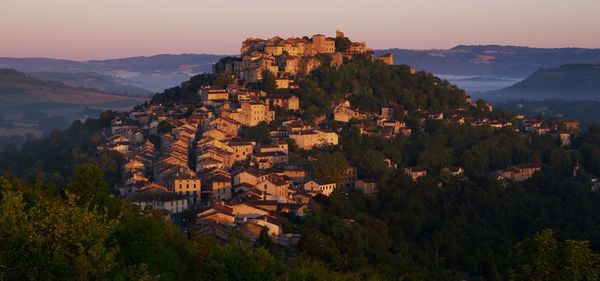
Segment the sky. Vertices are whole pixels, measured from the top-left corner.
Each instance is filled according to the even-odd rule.
[[[321,33],[334,36],[336,28],[342,30],[352,41],[366,41],[368,46],[376,49],[393,48],[420,49],[435,49],[448,48],[461,44],[493,44],[541,47],[575,47],[600,48],[600,0],[352,0],[305,0],[301,1],[271,0],[19,0],[0,0],[0,57],[45,57],[84,60],[144,56],[167,53],[177,54],[188,53],[237,54],[241,43],[246,37],[301,36]]]

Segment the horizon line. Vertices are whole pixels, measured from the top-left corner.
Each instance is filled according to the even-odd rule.
[[[78,59],[73,59],[61,57],[39,56],[0,56],[0,59],[45,59],[60,60],[80,62],[88,62],[97,61],[116,60],[138,58],[149,58],[159,56],[168,55],[172,56],[195,55],[220,56],[224,57],[229,56],[239,56],[239,53],[233,54],[222,53],[224,54],[198,52],[199,53],[191,52],[175,52],[171,53],[159,53],[147,55],[137,55],[123,56],[100,58]],[[459,44],[454,46],[445,48],[428,48],[424,49],[414,48],[403,48],[399,47],[379,48],[373,50],[377,51],[394,50],[419,51],[433,51],[450,50],[459,47],[510,47],[519,48],[542,49],[577,49],[600,50],[600,47],[578,47],[572,46],[550,47],[539,47],[523,45],[497,44]]]

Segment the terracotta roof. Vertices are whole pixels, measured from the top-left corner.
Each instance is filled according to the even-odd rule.
[[[262,175],[262,173],[258,170],[254,168],[250,168],[246,170],[239,172],[241,173],[245,172],[253,176],[258,177]]]
[[[253,145],[253,143],[249,141],[246,141],[236,140],[234,141],[230,141],[228,144],[228,145],[233,147],[234,146],[244,146]]]
[[[207,180],[213,182],[230,182],[231,180],[231,179],[221,174],[218,174],[210,176]]]
[[[233,214],[233,209],[230,207],[219,203],[214,205],[213,208],[219,212],[224,213],[229,215]]]
[[[250,189],[255,187],[256,186],[249,183],[244,182],[237,184],[232,187],[235,189],[242,187],[248,187]]]

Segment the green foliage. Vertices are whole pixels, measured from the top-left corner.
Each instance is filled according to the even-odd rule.
[[[338,181],[348,165],[358,167],[360,176],[377,179],[377,195],[366,197],[360,192],[334,192],[329,196],[316,199],[306,217],[293,217],[294,226],[286,225],[286,231],[299,230],[303,237],[289,261],[271,254],[270,238],[263,232],[256,247],[221,243],[205,237],[187,237],[157,212],[141,212],[127,202],[108,196],[107,188],[119,180],[120,155],[96,151],[96,145],[102,142],[101,133],[117,113],[107,112],[100,119],[74,123],[67,131],[54,133],[46,140],[29,142],[20,150],[9,148],[0,153],[2,172],[31,179],[27,182],[16,180],[11,188],[4,181],[0,213],[0,275],[0,279],[232,280],[456,280],[460,278],[478,280],[530,279],[540,277],[546,280],[595,280],[598,272],[596,253],[600,247],[600,197],[591,191],[585,172],[600,173],[600,127],[592,127],[568,149],[558,146],[552,137],[519,134],[512,129],[496,129],[439,122],[425,122],[421,127],[418,115],[401,116],[413,130],[413,136],[390,138],[363,135],[352,125],[342,127],[339,151],[314,153],[313,176]],[[390,66],[361,59],[350,60],[336,71],[328,65],[329,56],[319,56],[324,64],[301,80],[302,88],[291,91],[301,98],[302,116],[310,121],[330,112],[332,101],[346,96],[363,111],[377,112],[383,104],[399,104],[409,112],[419,109],[446,113],[464,106],[464,91],[426,73],[411,74],[408,66]],[[229,82],[207,73],[156,96],[152,102],[195,101],[199,86]],[[521,183],[503,183],[492,177],[495,170],[533,161],[543,165],[542,172]],[[262,123],[242,131],[243,138],[269,144],[269,125]],[[402,167],[420,165],[428,170],[428,175],[415,183],[404,175]],[[467,108],[465,114],[475,117],[512,118],[510,113]],[[440,169],[448,165],[464,166],[465,175],[460,177],[440,176]],[[557,236],[576,240],[557,241],[545,231],[518,245],[513,256],[509,254],[518,242],[545,228],[555,229]],[[583,176],[571,177],[573,169],[578,162],[585,166]],[[58,259],[54,259],[49,250],[58,245]],[[397,169],[386,165],[387,158],[398,165]],[[76,166],[90,162],[95,165]]]
[[[263,144],[267,144],[271,142],[269,125],[265,122],[261,122],[255,126],[243,128],[241,132],[241,137],[244,139],[254,141]]]
[[[222,74],[226,74],[230,71],[232,71],[232,69],[227,69],[227,66],[232,67],[234,63],[234,62],[239,61],[242,59],[240,58],[229,56],[221,58],[217,63],[216,62],[213,66],[214,73]]]
[[[270,250],[273,248],[273,243],[272,239],[269,235],[268,233],[268,229],[264,228],[263,228],[260,233],[255,243],[256,247],[261,247],[265,249]]]
[[[343,52],[347,51],[350,47],[351,45],[351,41],[346,37],[336,37],[335,40],[335,44],[336,52]]]
[[[197,90],[203,86],[208,86],[213,84],[217,78],[217,76],[213,74],[209,73],[204,73],[192,77],[189,81],[184,82],[180,85],[172,88],[167,89],[161,93],[154,95],[151,99],[150,104],[162,104],[180,102],[191,102],[198,101],[199,97],[198,98]]]
[[[548,229],[536,233],[533,237],[518,243],[515,249],[514,260],[515,258],[516,268],[511,275],[511,279],[516,280],[587,280],[591,281],[600,279],[600,256],[594,253],[590,250],[588,241],[582,241],[568,240],[561,242],[557,241],[552,230]]]
[[[116,265],[116,257],[118,250],[112,242],[111,235],[118,224],[118,220],[110,219],[98,213],[95,208],[81,208],[76,205],[74,196],[68,194],[66,199],[37,200],[31,204],[24,202],[22,192],[13,190],[5,181],[2,185],[2,197],[0,203],[0,248],[1,255],[0,262],[0,278],[8,280],[75,280],[104,279],[109,277]]]
[[[277,90],[276,81],[276,77],[271,71],[267,70],[263,70],[262,73],[262,80],[260,84],[260,89],[268,93],[273,93]]]
[[[91,163],[98,165],[111,185],[116,183],[120,178],[120,164],[122,157],[119,153],[110,151],[97,152],[98,136],[102,129],[110,125],[110,121],[116,113],[108,111],[101,114],[100,119],[89,119],[84,123],[75,120],[69,129],[62,131],[53,131],[47,138],[27,141],[19,150],[8,147],[0,152],[0,163],[1,171],[4,175],[15,176],[23,178],[36,178],[44,182],[50,182],[63,185],[67,183],[69,178],[74,174],[76,165]]]
[[[582,139],[577,140],[577,146],[581,152],[585,162],[583,163],[588,171],[600,177],[600,124],[597,124],[590,127],[581,138]]]
[[[174,126],[167,121],[166,120],[162,120],[157,126],[157,130],[159,134],[166,133],[172,132],[171,131],[172,129],[176,127]]]
[[[300,98],[303,117],[310,121],[316,117],[330,112],[332,102],[351,93],[348,98],[352,104],[364,111],[371,112],[379,112],[381,106],[393,103],[402,105],[406,110],[413,111],[418,108],[438,112],[443,112],[465,106],[465,93],[457,87],[430,74],[423,73],[411,74],[408,65],[394,66],[377,63],[373,63],[366,59],[357,58],[347,61],[337,69],[331,68],[329,64],[330,57],[324,56],[318,58],[322,61],[322,66],[315,70],[302,81],[301,88],[293,92]]]
[[[230,84],[234,81],[232,76],[231,74],[227,74],[223,73],[217,75],[214,82],[212,83],[216,86],[222,88],[224,88]]]
[[[350,167],[343,153],[339,151],[336,151],[332,153],[325,153],[325,152],[316,154],[315,157],[318,159],[312,163],[313,176],[319,179],[340,183],[345,176],[346,171]]]
[[[89,164],[85,164],[77,167],[73,178],[67,186],[65,192],[76,195],[78,200],[77,201],[85,204],[93,202],[97,205],[105,205],[110,193],[110,189],[107,183],[104,179],[103,173],[97,165]]]

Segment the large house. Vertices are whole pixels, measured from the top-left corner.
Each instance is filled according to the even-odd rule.
[[[283,177],[276,174],[270,174],[263,180],[257,183],[256,186],[258,189],[262,191],[271,198],[265,198],[269,200],[274,200],[281,201],[285,202],[289,192],[288,189],[291,183]]]
[[[394,60],[393,53],[385,53],[387,54],[383,54],[378,57],[378,61],[380,61],[384,63],[389,65],[393,65],[394,64]]]
[[[371,195],[377,193],[377,180],[373,179],[360,179],[356,181],[356,188],[357,190],[361,190],[365,195]]]
[[[224,89],[209,87],[199,88],[198,93],[203,101],[206,102],[223,101],[227,101],[229,97],[229,96],[228,92]]]
[[[407,167],[404,169],[404,173],[414,181],[417,181],[418,177],[419,178],[427,175],[427,170],[421,167]]]
[[[188,173],[182,174],[177,175],[174,179],[173,191],[188,198],[190,204],[196,204],[200,202],[201,196],[201,180],[193,173]]]
[[[165,210],[169,212],[169,214],[176,214],[188,208],[188,199],[187,197],[174,192],[167,191],[166,188],[154,187],[147,187],[149,188],[144,188],[128,195],[127,197],[134,205],[138,205],[143,210],[149,207],[154,209]]]
[[[293,133],[289,135],[289,138],[294,140],[297,146],[302,149],[307,150],[313,149],[315,147],[326,145],[338,145],[338,137],[337,133],[328,130],[320,129],[313,129],[311,130],[306,130]]]
[[[335,182],[325,181],[326,180],[314,179],[316,180],[311,180],[305,183],[303,186],[305,191],[322,194],[326,196],[328,196],[335,190],[336,186],[337,186]]]
[[[289,94],[273,94],[269,96],[269,99],[271,103],[274,107],[277,107],[282,108],[286,110],[299,110],[299,99],[295,95]]]
[[[232,186],[231,182],[232,182],[231,178],[228,173],[214,173],[206,175],[206,181],[206,185],[208,188],[208,192],[211,196],[211,199],[214,201],[229,200],[232,196]]]
[[[241,102],[241,107],[236,111],[228,111],[222,112],[222,116],[224,116],[234,120],[246,126],[255,126],[262,122],[270,123],[271,121],[275,119],[275,112],[270,110],[268,103],[266,103],[259,101],[249,101]]]
[[[518,182],[526,180],[532,177],[535,172],[541,171],[541,165],[534,163],[529,163],[527,164],[523,164],[515,166],[502,170],[498,171],[497,174],[499,178],[513,181]]]

